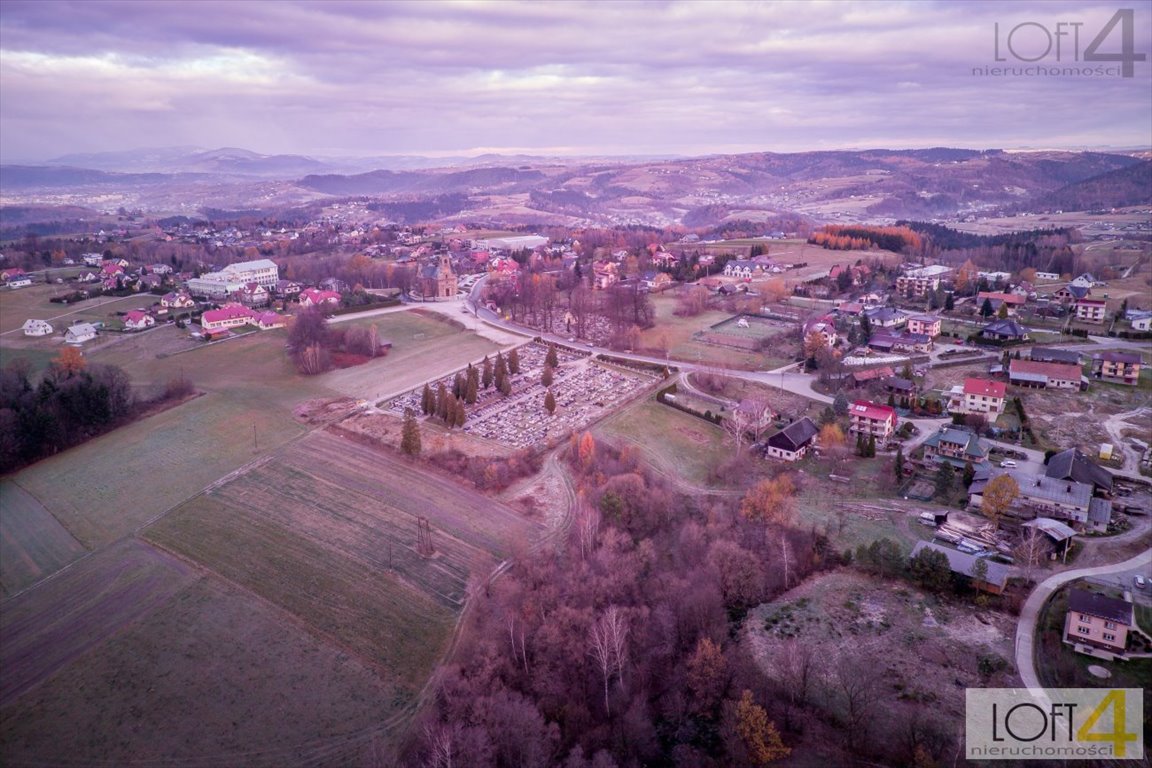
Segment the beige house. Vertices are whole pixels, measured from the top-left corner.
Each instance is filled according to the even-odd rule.
[[[941,318],[930,315],[918,315],[909,318],[907,322],[907,329],[910,333],[917,334],[921,334],[933,337],[939,336],[941,332]]]
[[[1093,364],[1094,373],[1097,377],[1105,380],[1134,386],[1138,385],[1142,359],[1139,353],[1133,353],[1114,351],[1109,351],[1093,357]]]
[[[1075,315],[1077,320],[1090,323],[1100,324],[1105,323],[1107,303],[1105,300],[1099,300],[1086,298],[1082,298],[1075,303]]]
[[[1077,647],[1085,646],[1085,650],[1099,649],[1123,655],[1126,647],[1128,631],[1134,624],[1132,603],[1075,588],[1070,591],[1064,631],[1064,642]]]

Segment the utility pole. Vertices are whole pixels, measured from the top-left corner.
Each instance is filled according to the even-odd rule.
[[[254,451],[258,451],[258,446],[256,425],[257,424],[253,423],[253,437]]]

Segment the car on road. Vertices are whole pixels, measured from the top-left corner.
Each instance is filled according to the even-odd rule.
[[[1013,460],[1002,460],[999,465],[1002,468],[1017,468],[1017,462]]]
[[[1142,575],[1135,575],[1133,578],[1133,582],[1136,588],[1140,589],[1144,589],[1147,583]]]

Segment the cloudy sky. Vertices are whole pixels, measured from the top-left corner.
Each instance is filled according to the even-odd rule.
[[[71,153],[178,145],[237,146],[263,152],[321,155],[446,154],[521,151],[560,154],[687,154],[873,147],[1141,147],[1152,143],[1152,3],[1146,0],[1103,2],[672,2],[353,1],[295,2],[196,2],[3,0],[0,4],[0,162],[23,162]],[[1135,43],[1131,77],[1123,77],[1121,63],[1083,61],[1088,47],[1121,7],[1131,7]],[[1029,73],[1025,66],[1112,68],[1103,75]],[[1096,52],[1122,51],[1123,17]],[[1000,76],[982,74],[984,67],[1018,68]]]

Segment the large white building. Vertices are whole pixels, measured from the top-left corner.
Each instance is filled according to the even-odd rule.
[[[187,284],[188,291],[195,295],[201,295],[216,299],[223,299],[239,291],[249,283],[255,283],[266,288],[274,288],[280,277],[277,264],[267,258],[246,262],[241,262],[227,266],[218,272],[211,272],[189,280]]]
[[[478,250],[516,251],[525,250],[531,250],[548,243],[549,238],[535,235],[527,235],[525,236],[515,236],[479,239],[473,241],[473,249]]]

